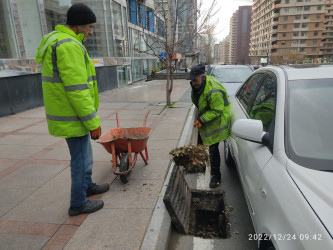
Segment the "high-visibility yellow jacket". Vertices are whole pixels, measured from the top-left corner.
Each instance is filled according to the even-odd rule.
[[[225,89],[222,85],[218,80],[211,76],[206,76],[206,81],[204,89],[199,98],[200,99],[194,98],[193,91],[191,97],[192,97],[192,101],[198,109],[198,119],[202,126],[199,130],[200,135],[204,145],[209,146],[224,140],[228,138],[230,133],[229,123],[230,113],[230,104],[228,95]]]
[[[82,44],[84,36],[83,34],[76,35],[72,30],[62,25],[57,25],[54,31],[44,36],[36,52],[36,62],[42,62],[42,86],[45,109],[49,132],[51,135],[65,138],[82,136],[87,134],[92,130],[97,129],[100,125],[100,120],[97,111],[99,103],[96,74],[95,68],[85,48]]]

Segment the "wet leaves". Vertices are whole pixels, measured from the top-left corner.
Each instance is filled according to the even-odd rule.
[[[183,165],[184,169],[184,173],[192,173],[205,172],[206,166],[208,164],[209,158],[208,148],[202,145],[192,145],[188,146],[185,146],[173,149],[170,153],[171,156],[172,154],[173,160],[178,167]]]

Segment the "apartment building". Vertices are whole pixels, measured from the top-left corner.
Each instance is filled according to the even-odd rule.
[[[230,44],[229,44],[230,42],[229,35],[224,39],[223,40],[221,44],[221,63],[226,64],[228,61],[229,50]]]
[[[249,64],[250,62],[249,52],[250,46],[249,48],[250,40],[251,26],[252,6],[240,6],[238,10],[234,13],[230,20],[230,24],[229,37],[230,37],[229,50],[228,64]]]
[[[330,0],[265,0],[254,0],[253,5],[252,32],[251,31],[250,54],[253,63],[258,63],[263,58],[269,58],[268,60],[273,63],[315,63],[332,61],[331,56],[333,53],[331,44],[333,36],[332,9]]]
[[[214,62],[215,64],[220,63],[221,63],[222,47],[222,42],[219,43],[215,44],[214,45],[214,52],[213,50],[214,56]]]
[[[236,50],[237,40],[237,33],[238,19],[238,15],[239,11],[237,10],[232,16],[230,19],[229,38],[229,48],[228,59],[227,64],[236,64],[235,59]]]

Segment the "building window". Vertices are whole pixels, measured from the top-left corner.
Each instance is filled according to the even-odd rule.
[[[294,28],[299,28],[300,27],[300,23],[295,23],[294,26]]]
[[[17,45],[17,42],[14,27],[15,26],[13,22],[12,21],[11,13],[9,3],[9,1],[0,1],[0,21],[1,25],[0,32],[0,58],[6,58],[10,59],[15,58],[19,58],[19,53]]]
[[[284,16],[284,21],[288,21],[288,16]]]
[[[295,18],[295,20],[300,20],[301,19],[301,15],[296,15]]]
[[[306,36],[307,34],[307,32],[301,32],[301,36]]]
[[[306,44],[306,41],[304,40],[300,40],[300,44]]]
[[[320,14],[316,14],[316,19],[320,19],[321,15]]]
[[[290,0],[285,0],[285,4],[289,4]]]
[[[305,50],[305,48],[300,48],[299,50],[300,52],[304,52]]]
[[[303,2],[303,0],[297,0],[297,2]]]
[[[317,40],[315,38],[313,41],[313,44],[317,44]]]
[[[129,0],[129,14],[130,22],[137,25],[137,5],[136,0]]]
[[[303,15],[303,19],[308,19],[309,17],[309,15]]]
[[[121,5],[118,3],[114,1],[112,1],[113,12],[114,30],[114,34],[119,36],[122,37],[124,35],[123,30],[122,20],[121,9]]]
[[[285,45],[286,43],[286,41],[281,41],[281,45]]]
[[[314,36],[317,36],[318,35],[318,31],[314,31]]]
[[[283,24],[283,29],[287,29],[287,24]]]
[[[319,23],[317,23],[319,22],[315,23],[315,27],[319,27]]]
[[[316,48],[312,48],[312,52],[316,52]]]
[[[154,32],[154,14],[152,10],[147,8],[147,27],[148,25],[147,29],[151,32]]]
[[[298,12],[302,11],[303,8],[301,7],[296,7],[296,11]]]
[[[304,11],[309,11],[310,10],[310,6],[304,6]]]
[[[139,23],[143,28],[147,28],[147,24],[146,20],[147,22],[146,13],[146,6],[142,5],[139,5],[138,7],[139,19]]]
[[[293,36],[299,36],[299,32],[293,32]]]
[[[308,27],[308,23],[302,23],[302,28],[307,28]]]
[[[282,33],[282,37],[286,37],[286,33]]]
[[[284,13],[288,13],[289,12],[289,8],[284,8]]]
[[[317,10],[321,10],[322,8],[322,6],[317,6]]]

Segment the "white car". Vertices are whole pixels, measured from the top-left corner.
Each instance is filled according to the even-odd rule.
[[[207,71],[207,74],[213,76],[223,85],[227,92],[229,96],[235,93],[235,92],[239,87],[249,76],[253,71],[252,67],[248,65],[217,65],[213,64],[215,65],[210,65]]]
[[[333,110],[333,65],[296,65],[292,66],[269,66],[255,71],[251,75],[230,99],[231,103],[231,134],[225,144],[224,150],[225,160],[229,166],[235,163],[239,174],[254,226],[257,235],[249,235],[249,240],[257,240],[259,249],[270,249],[293,250],[306,249],[310,250],[333,249]]]

